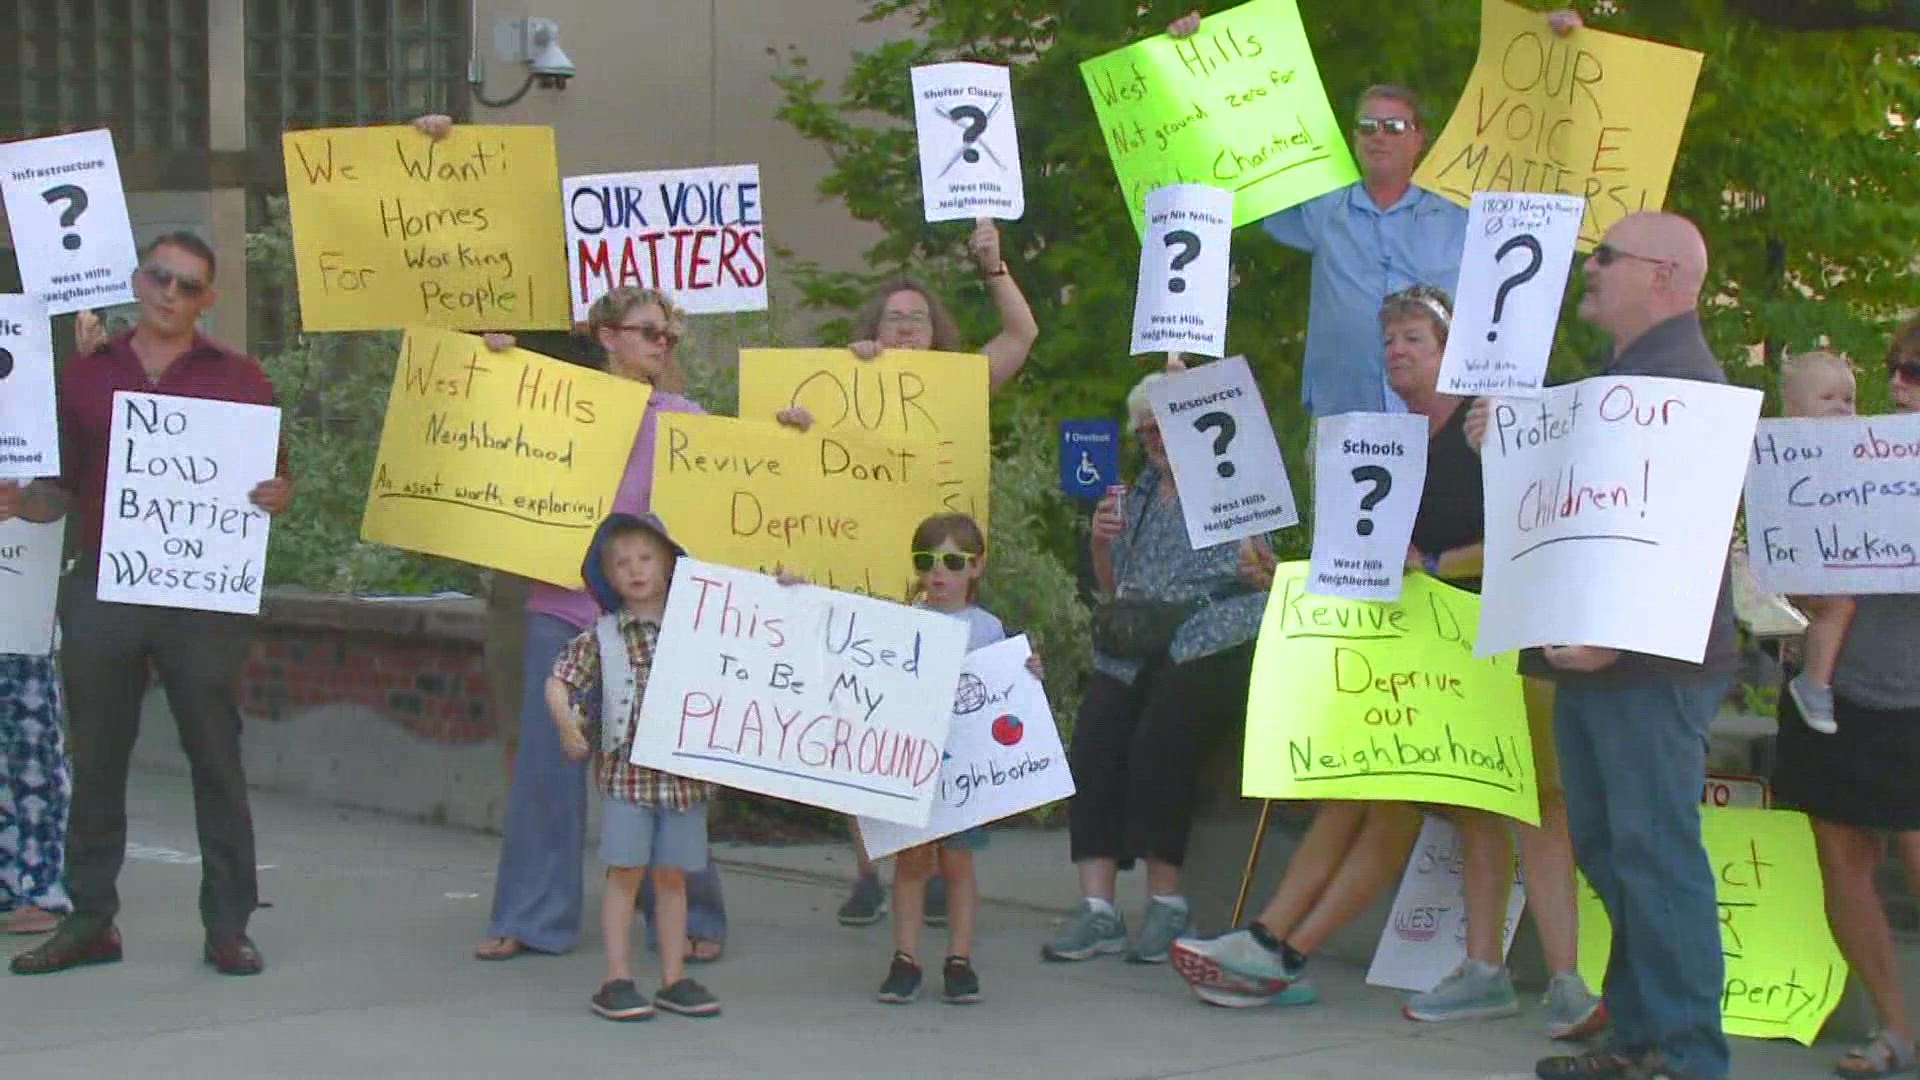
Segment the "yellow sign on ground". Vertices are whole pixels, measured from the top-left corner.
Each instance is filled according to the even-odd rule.
[[[942,511],[939,489],[932,483],[934,448],[928,443],[831,431],[820,425],[804,434],[764,422],[692,414],[662,413],[657,425],[652,507],[672,528],[675,538],[696,558],[765,573],[782,568],[832,589],[897,600],[906,599],[914,582],[911,560],[911,533],[924,518]]]
[[[1576,194],[1588,200],[1577,246],[1589,251],[1609,226],[1628,213],[1662,208],[1703,57],[1699,52],[1585,28],[1563,37],[1554,34],[1541,14],[1500,0],[1483,0],[1479,56],[1455,111],[1415,174],[1415,182],[1466,206],[1475,190]]]
[[[403,328],[418,325],[481,330],[563,328],[571,325],[564,234],[553,132],[544,126],[460,126],[440,141],[403,126],[292,131],[282,135],[303,329],[308,332]]]
[[[984,355],[890,350],[871,361],[861,361],[846,349],[749,349],[740,351],[740,416],[753,421],[771,421],[777,412],[795,404],[808,409],[819,432],[872,436],[922,443],[940,508],[972,515],[983,529],[987,526],[991,455],[988,421],[989,369]]]
[[[1537,825],[1539,806],[1531,743],[1515,653],[1477,660],[1472,652],[1480,598],[1423,574],[1409,574],[1397,603],[1353,600],[1308,593],[1309,563],[1293,562],[1278,567],[1258,640],[1249,695],[1243,769],[1243,796],[1281,799],[1399,800],[1476,807]]]
[[[1810,826],[1805,814],[1780,810],[1702,807],[1703,842],[1714,873],[1724,971],[1721,1011],[1724,1030],[1729,1034],[1760,1038],[1789,1038],[1810,1046],[1844,993],[1849,969],[1830,933],[1826,917],[1822,875]],[[1583,977],[1596,988],[1603,984],[1612,942],[1605,906],[1584,878],[1580,883],[1578,966]]]
[[[518,349],[491,352],[477,336],[417,327],[405,335],[390,395],[362,526],[366,540],[460,560],[571,588],[581,587],[580,566],[595,528],[610,511],[652,392],[649,386]]]

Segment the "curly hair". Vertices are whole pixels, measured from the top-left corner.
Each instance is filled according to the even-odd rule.
[[[1903,363],[1920,360],[1920,316],[1910,320],[1899,328],[1892,337],[1886,363],[1887,368],[1890,374]]]
[[[1444,347],[1448,339],[1452,310],[1452,299],[1446,291],[1426,284],[1417,284],[1386,297],[1378,314],[1379,324],[1383,330],[1391,324],[1415,318],[1425,318],[1431,324],[1437,342]]]
[[[598,346],[600,330],[619,326],[635,309],[651,304],[659,306],[666,321],[665,329],[677,339],[685,336],[684,312],[661,290],[625,285],[611,290],[597,299],[588,310],[587,334]],[[667,371],[655,382],[659,389],[683,394],[687,386],[686,376],[676,356],[669,350]]]
[[[899,277],[885,283],[872,294],[856,315],[853,323],[854,341],[878,341],[881,322],[887,302],[896,293],[906,291],[920,295],[927,303],[932,334],[932,348],[937,351],[950,352],[964,351],[957,324],[941,300],[923,284],[911,278]]]

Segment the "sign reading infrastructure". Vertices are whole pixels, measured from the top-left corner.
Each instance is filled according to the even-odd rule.
[[[0,182],[25,292],[39,299],[51,315],[132,302],[131,279],[139,260],[111,133],[104,129],[15,142],[0,146]]]
[[[1759,420],[1748,465],[1745,495],[1749,563],[1759,584],[1769,592],[1808,595],[1920,593],[1920,415],[1850,418]]]

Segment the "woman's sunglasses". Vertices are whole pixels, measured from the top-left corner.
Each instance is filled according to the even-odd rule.
[[[678,334],[668,329],[653,325],[652,324],[618,324],[613,329],[637,333],[649,344],[659,345],[663,344],[669,347],[676,345],[680,339]]]
[[[164,292],[170,288],[177,288],[182,296],[189,299],[198,298],[208,289],[207,283],[179,274],[159,264],[149,264],[141,267],[140,272],[158,289]]]
[[[947,570],[953,572],[960,572],[968,568],[979,556],[972,553],[949,551],[940,552],[926,551],[914,551],[912,555],[912,562],[916,571],[923,572],[931,571],[937,562]]]

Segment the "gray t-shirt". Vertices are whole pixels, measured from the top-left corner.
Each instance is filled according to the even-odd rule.
[[[967,649],[969,653],[1006,639],[1007,635],[1000,619],[977,605],[970,605],[958,611],[947,614],[966,623],[968,630],[968,640]],[[914,606],[925,608],[923,603]]]
[[[1920,595],[1894,594],[1890,595],[1863,595],[1856,598],[1856,610],[1834,672],[1833,690],[1855,703],[1877,709],[1920,709]]]

